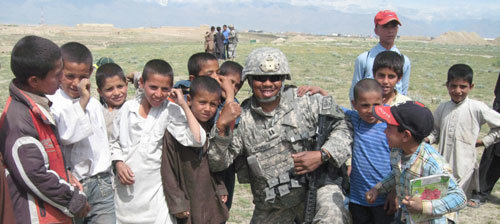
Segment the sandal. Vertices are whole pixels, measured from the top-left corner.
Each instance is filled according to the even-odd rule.
[[[471,199],[467,202],[467,206],[473,208],[479,208],[483,203],[478,199]]]

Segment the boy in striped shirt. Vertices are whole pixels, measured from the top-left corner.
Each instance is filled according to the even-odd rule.
[[[384,131],[387,125],[374,117],[371,110],[375,106],[382,105],[383,97],[383,90],[379,83],[373,79],[363,79],[356,84],[354,88],[354,99],[351,103],[356,110],[352,110],[344,109],[345,114],[350,117],[351,122],[354,129],[354,141],[352,153],[352,161],[350,178],[351,184],[349,209],[351,213],[354,224],[359,223],[390,223],[393,219],[393,214],[396,209],[390,210],[389,205],[386,201],[386,195],[381,196],[372,204],[367,203],[365,199],[365,192],[367,191],[391,172],[390,159],[390,151]]]

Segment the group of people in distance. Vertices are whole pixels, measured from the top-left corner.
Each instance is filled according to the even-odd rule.
[[[233,60],[236,56],[236,48],[239,41],[239,35],[237,31],[234,27],[234,25],[223,25],[223,28],[211,26],[210,31],[205,32],[205,42],[204,46],[205,52],[213,54],[220,60]]]
[[[285,85],[284,81],[293,79],[287,58],[279,49],[267,47],[256,48],[247,56],[244,67],[233,61],[226,61],[219,66],[219,59],[211,52],[194,53],[187,61],[189,79],[174,84],[174,72],[169,63],[161,59],[153,59],[147,62],[138,78],[135,95],[127,98],[128,82],[121,67],[109,59],[98,61],[94,67],[92,54],[86,46],[77,42],[69,42],[60,47],[48,39],[36,36],[25,36],[16,43],[11,54],[11,69],[15,77],[9,85],[10,94],[0,120],[0,211],[2,223],[225,223],[228,219],[232,202],[236,173],[239,183],[250,183],[255,206],[250,223],[411,223],[411,214],[422,214],[431,223],[458,222],[458,211],[467,205],[476,207],[484,201],[498,179],[498,163],[497,143],[500,139],[500,114],[480,102],[467,97],[473,86],[473,70],[463,63],[450,66],[446,83],[451,100],[440,105],[433,115],[428,108],[406,96],[409,84],[410,62],[393,44],[401,21],[393,11],[383,10],[375,16],[375,33],[381,38],[378,45],[357,57],[350,94],[351,105],[339,106],[328,92],[318,87]],[[410,180],[435,174],[446,174],[450,176],[446,193],[437,198],[429,199],[411,195]],[[303,220],[307,210],[306,196],[308,189],[304,176],[320,170],[312,220]],[[487,146],[485,167],[480,175],[488,184],[474,185],[477,145]],[[235,97],[245,81],[249,84],[253,94],[240,104]],[[91,88],[90,78],[94,71],[100,101],[90,96]],[[319,130],[326,130],[326,141],[313,151]],[[477,141],[480,128],[486,122],[492,130],[483,138]],[[323,129],[320,117],[328,117],[331,125]],[[351,187],[341,184],[348,175]],[[440,142],[437,151],[428,143]],[[347,164],[346,174],[338,171]]]

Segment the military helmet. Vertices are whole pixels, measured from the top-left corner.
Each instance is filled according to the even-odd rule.
[[[287,59],[283,52],[276,48],[262,47],[263,48],[258,48],[252,51],[248,56],[245,63],[245,66],[242,72],[243,74],[242,80],[244,81],[248,76],[271,75],[285,75],[286,79],[290,80],[291,78],[290,71]]]

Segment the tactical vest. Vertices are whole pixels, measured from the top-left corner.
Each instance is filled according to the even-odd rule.
[[[304,151],[312,146],[313,138],[316,133],[315,122],[307,122],[307,120],[303,115],[304,111],[299,108],[295,101],[293,100],[287,102],[291,104],[288,111],[280,111],[271,118],[266,121],[257,113],[251,113],[252,121],[246,122],[247,126],[251,123],[253,127],[246,129],[252,133],[245,134],[245,144],[247,155],[247,160],[253,179],[266,186],[264,190],[266,202],[273,203],[275,198],[288,195],[292,189],[298,188],[302,187],[298,180],[294,178],[293,172],[294,164],[291,154]]]
[[[61,179],[68,180],[68,179],[64,163],[63,155],[52,127],[44,122],[43,120],[48,120],[37,105],[33,101],[30,97],[21,91],[28,101],[31,107],[29,111],[35,128],[39,136],[38,140],[43,145],[48,158],[48,169],[55,171]],[[72,223],[72,219],[66,215],[61,211],[32,194],[28,192],[28,199],[36,204],[36,210],[32,210],[30,205],[30,213],[37,213],[35,214],[30,214],[33,222],[33,218],[37,219],[38,223],[42,224],[45,223]],[[9,96],[1,119],[0,120],[0,126],[2,126],[10,104],[12,100],[12,96]]]

